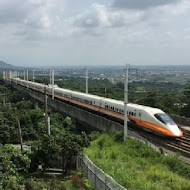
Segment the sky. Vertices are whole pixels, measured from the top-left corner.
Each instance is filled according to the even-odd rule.
[[[190,0],[0,0],[0,60],[18,66],[62,66],[81,65],[85,66],[108,65],[122,65],[127,63],[133,65],[190,65]]]

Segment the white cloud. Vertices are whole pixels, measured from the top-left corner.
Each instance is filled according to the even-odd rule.
[[[149,8],[160,6],[174,4],[179,2],[182,0],[114,0],[113,4],[112,6],[116,8],[123,9],[136,9],[143,10]]]
[[[92,60],[104,60],[115,61],[120,57],[125,57],[127,51],[132,60],[138,54],[144,59],[145,55],[155,57],[157,51],[167,51],[184,43],[183,47],[189,47],[186,41],[189,39],[189,25],[187,25],[189,16],[190,0],[178,0],[173,3],[173,1],[167,1],[157,0],[147,5],[148,0],[145,4],[134,4],[140,7],[128,9],[125,7],[121,8],[121,6],[116,8],[111,5],[100,4],[96,2],[79,14],[70,16],[67,15],[69,11],[68,9],[65,17],[64,13],[66,0],[0,0],[0,47],[7,47],[7,51],[15,46],[18,50],[20,48],[24,53],[29,47],[28,54],[29,56],[32,49],[35,53],[34,49],[38,48],[38,52],[42,52],[43,57],[44,51],[49,53],[48,57],[51,57],[51,53],[60,60],[62,56],[67,58],[67,60],[74,60],[76,55],[77,60],[83,61]],[[132,1],[126,0],[125,3]],[[151,51],[154,51],[151,56]],[[132,3],[138,2],[136,0]]]
[[[23,39],[38,39],[38,40],[42,37],[42,33],[46,36],[45,29],[47,33],[47,37],[49,36],[50,30],[53,30],[53,26],[55,29],[57,22],[57,17],[61,15],[64,10],[64,0],[15,0],[11,1],[9,0],[3,1],[5,0],[0,0],[0,24],[2,29],[1,34],[0,40],[4,42],[7,40],[9,44],[11,35],[12,42],[15,41]]]
[[[93,4],[90,8],[90,9],[85,12],[74,17],[70,18],[72,25],[79,27],[88,29],[101,28],[110,28],[127,27],[131,24],[135,23],[139,20],[141,19],[143,13],[141,12],[136,11],[136,12],[127,11],[123,11],[113,10],[109,7],[107,7],[104,5],[97,4]]]

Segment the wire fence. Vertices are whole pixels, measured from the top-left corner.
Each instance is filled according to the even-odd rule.
[[[81,154],[77,156],[77,169],[81,169],[85,172],[86,176],[89,180],[95,187],[98,190],[125,190],[127,189],[117,183],[112,177],[106,174],[99,168],[83,153],[81,153]]]

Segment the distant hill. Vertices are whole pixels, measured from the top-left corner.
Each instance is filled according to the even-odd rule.
[[[10,64],[8,64],[2,61],[0,61],[0,69],[11,69],[16,67]]]

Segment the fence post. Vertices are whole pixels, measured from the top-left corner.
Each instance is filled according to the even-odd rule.
[[[96,182],[97,174],[97,170],[95,166],[94,176],[95,174],[95,188],[96,186]]]
[[[107,184],[107,176],[105,174],[105,190],[106,190]]]
[[[86,166],[87,167],[87,175],[86,173],[87,177],[88,178],[89,178],[88,175],[89,171],[88,170],[89,170],[88,166],[88,162]]]

